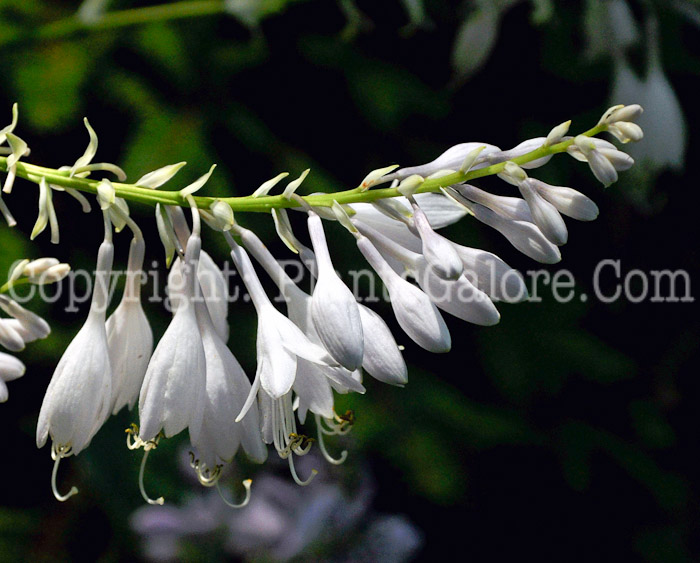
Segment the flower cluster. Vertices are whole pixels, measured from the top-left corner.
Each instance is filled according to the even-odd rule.
[[[43,258],[31,261],[27,259],[16,262],[11,269],[8,280],[0,289],[0,308],[8,317],[0,317],[0,346],[11,352],[22,352],[27,344],[45,338],[50,334],[50,328],[48,324],[43,318],[28,310],[5,294],[17,286],[29,283],[40,285],[57,282],[68,274],[70,267],[66,264],[61,264],[56,258]],[[25,366],[18,358],[0,351],[0,403],[8,400],[8,391],[6,382],[14,380],[25,374]]]
[[[143,484],[146,459],[159,442],[187,430],[193,450],[192,465],[201,484],[216,487],[223,468],[242,448],[252,461],[265,462],[268,443],[287,462],[295,482],[306,486],[317,471],[302,480],[293,460],[308,453],[315,441],[330,464],[343,463],[348,452],[335,459],[326,449],[325,437],[348,433],[355,419],[352,413],[340,415],[334,410],[334,393],[364,393],[363,374],[398,387],[408,382],[408,371],[399,346],[383,317],[360,303],[336,272],[323,221],[337,221],[354,236],[358,249],[386,286],[397,323],[410,339],[429,352],[444,353],[451,349],[451,336],[442,313],[482,326],[495,325],[501,317],[494,303],[523,301],[528,295],[522,275],[493,253],[455,243],[437,231],[469,215],[498,231],[517,249],[537,262],[557,263],[569,235],[563,216],[582,221],[595,220],[599,210],[593,201],[573,188],[550,185],[528,174],[563,151],[588,164],[595,177],[607,187],[634,161],[611,143],[594,136],[606,130],[623,143],[642,139],[642,131],[633,121],[643,112],[640,106],[614,106],[605,113],[596,127],[579,136],[567,136],[570,121],[557,126],[546,136],[528,140],[507,151],[485,143],[459,143],[428,164],[403,168],[392,166],[371,172],[355,190],[302,197],[296,194],[308,171],[287,185],[280,196],[268,195],[286,174],[264,183],[251,197],[216,199],[193,196],[205,185],[215,168],[178,192],[157,190],[175,176],[184,163],[163,167],[129,185],[89,178],[94,171],[111,172],[124,182],[124,174],[115,164],[93,164],[98,138],[86,120],[91,143],[75,164],[55,170],[16,164],[28,149],[13,133],[18,111],[0,139],[9,143],[9,156],[0,165],[8,174],[6,189],[18,174],[39,184],[39,215],[32,236],[51,226],[52,240],[58,243],[58,221],[51,202],[53,191],[67,190],[89,210],[90,206],[80,190],[94,194],[104,217],[105,237],[98,251],[95,283],[87,320],[63,355],[50,382],[40,412],[36,437],[39,448],[52,439],[54,495],[63,501],[77,491],[60,496],[55,483],[59,460],[84,450],[110,414],[138,405],[139,423],[126,431],[129,449],[144,449],[139,482],[143,496],[150,504],[162,504],[163,498],[149,499]],[[228,287],[220,268],[202,248],[202,220],[227,240],[232,258],[257,313],[257,368],[251,383],[227,343],[229,339]],[[171,268],[167,283],[174,316],[154,350],[153,332],[141,304],[140,292],[145,246],[144,237],[129,213],[128,200],[156,204],[157,227]],[[301,258],[316,282],[310,294],[293,281],[255,233],[236,222],[233,211],[270,210],[280,239]],[[0,342],[11,350],[20,349],[28,339],[46,336],[48,329],[41,321],[3,297],[0,306],[15,319],[0,323]],[[127,227],[132,233],[126,285],[120,302],[109,317],[109,281],[114,257],[113,232]],[[518,189],[519,197],[488,193],[468,181],[493,174]],[[286,301],[286,316],[274,306],[259,277],[253,259],[267,272]],[[286,208],[304,212],[310,245],[303,244],[294,232]],[[3,380],[21,375],[22,366],[0,356]],[[316,439],[300,431],[311,413],[316,427]],[[33,278],[32,264],[24,264],[22,274]],[[181,207],[191,208],[191,225]],[[44,262],[46,273],[59,266]]]

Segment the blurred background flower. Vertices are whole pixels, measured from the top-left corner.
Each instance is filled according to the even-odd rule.
[[[595,123],[610,102],[644,104],[645,139],[632,149],[639,165],[605,193],[584,168],[563,157],[553,159],[540,176],[544,182],[575,187],[597,201],[601,215],[593,225],[572,224],[563,266],[575,274],[577,294],[593,294],[593,272],[602,259],[621,259],[622,272],[676,269],[698,272],[695,158],[700,84],[700,10],[694,1],[585,0],[563,3],[544,0],[402,1],[241,0],[170,3],[158,11],[142,0],[31,1],[0,3],[0,46],[4,47],[0,108],[20,102],[19,135],[31,140],[31,162],[54,166],[75,162],[87,141],[81,119],[85,115],[100,136],[100,159],[119,163],[132,179],[167,164],[188,161],[178,178],[184,185],[219,163],[207,189],[214,195],[247,194],[276,173],[312,170],[302,189],[325,192],[357,185],[368,171],[394,163],[407,166],[430,161],[455,143],[478,140],[509,148],[571,117],[580,129]],[[140,459],[115,443],[135,416],[124,411],[110,420],[80,457],[62,463],[59,480],[77,484],[82,493],[64,504],[55,503],[49,487],[50,458],[36,449],[33,438],[41,400],[57,360],[84,320],[85,312],[65,312],[65,300],[51,306],[33,301],[30,309],[52,320],[53,335],[19,356],[28,368],[0,409],[5,436],[6,475],[0,485],[0,560],[261,559],[391,560],[391,556],[434,560],[452,553],[471,560],[510,560],[528,555],[543,560],[615,559],[660,562],[696,560],[700,550],[697,448],[698,350],[700,327],[689,303],[579,300],[558,304],[547,287],[540,286],[541,303],[501,304],[502,322],[488,329],[449,321],[454,352],[437,358],[408,345],[409,383],[401,390],[367,381],[367,395],[342,397],[338,409],[353,408],[358,420],[345,447],[351,451],[348,471],[298,490],[284,471],[259,474],[242,462],[236,469],[232,496],[245,476],[254,478],[251,506],[233,514],[180,473],[176,460],[182,439],[163,440],[149,460],[148,488],[168,501],[158,512],[142,505],[136,481]],[[60,248],[42,237],[28,244],[38,194],[19,180],[11,195],[17,229],[0,228],[0,271],[7,272],[15,258],[49,256],[89,270],[101,238],[99,216],[83,216],[62,230]],[[490,250],[524,273],[534,265],[496,234],[467,219],[444,230],[451,239]],[[250,376],[255,366],[255,314],[251,304],[232,304],[235,333],[228,342]],[[351,237],[328,224],[335,267],[343,273],[361,260]],[[151,210],[134,208],[148,240],[146,264],[159,260],[162,276],[154,282],[162,293],[166,277]],[[255,230],[277,256],[290,257],[267,217],[240,217],[242,224]],[[162,335],[170,315],[158,304],[146,303],[156,337]],[[228,257],[224,242],[206,233],[205,244],[219,264]],[[58,217],[79,217],[80,206],[70,199],[55,198]],[[124,267],[129,239],[117,237],[117,260]],[[612,295],[620,279],[601,277],[600,291]],[[629,283],[634,295],[642,291],[639,277]],[[250,513],[265,524],[251,529]],[[387,318],[388,304],[376,307]]]

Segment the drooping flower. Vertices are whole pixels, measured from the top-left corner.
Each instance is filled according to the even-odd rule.
[[[311,304],[312,318],[318,335],[325,348],[336,361],[352,372],[362,365],[364,339],[363,338],[361,318],[355,297],[335,272],[326,241],[321,219],[316,213],[309,211],[308,226],[318,266],[318,279],[314,289]]]
[[[389,293],[393,310],[399,325],[413,341],[426,350],[437,353],[443,353],[449,351],[451,347],[451,338],[447,327],[441,315],[426,293],[403,278],[393,270],[368,238],[357,232],[356,237],[357,245],[361,252],[383,281]]]
[[[337,365],[333,359],[324,349],[310,341],[308,337],[297,326],[274,307],[265,292],[258,278],[252,263],[246,251],[236,243],[229,233],[224,233],[231,248],[231,255],[245,285],[258,314],[257,354],[258,365],[251,393],[238,419],[242,418],[254,399],[259,387],[263,388],[272,399],[278,399],[288,393],[294,384],[298,358],[302,358],[314,363],[326,366]]]
[[[202,429],[198,437],[192,440],[192,444],[196,450],[199,458],[195,467],[201,483],[208,485],[218,479],[220,465],[231,461],[241,445],[252,460],[261,463],[265,461],[267,453],[261,438],[257,405],[252,405],[243,419],[239,422],[234,422],[251,390],[251,385],[238,361],[217,332],[205,304],[201,302],[196,302],[196,313],[205,355],[206,367],[206,385]]]
[[[169,326],[157,346],[146,371],[139,397],[139,415],[140,423],[139,438],[144,442],[152,441],[162,431],[166,437],[171,437],[188,428],[191,440],[196,441],[200,435],[205,402],[206,378],[206,363],[200,330],[197,321],[194,302],[197,265],[201,249],[201,239],[198,233],[192,233],[187,243],[183,267],[184,289],[183,296]]]
[[[141,279],[145,248],[145,242],[141,236],[135,236],[131,243],[130,247],[124,292],[120,304],[106,322],[106,326],[112,371],[112,413],[115,414],[126,405],[130,411],[138,398],[143,381],[153,350],[153,334],[141,303]]]
[[[201,250],[197,270],[197,276],[198,286],[195,293],[200,294],[204,299],[215,327],[223,341],[227,343],[229,336],[228,311],[228,284],[220,268],[206,251]],[[168,278],[168,289],[172,310],[176,311],[182,298],[182,293],[184,285],[182,277],[182,260],[178,257],[174,262]],[[190,233],[181,208],[169,209],[174,229],[181,244],[185,244]]]
[[[446,280],[438,275],[423,256],[401,246],[379,232],[367,226],[359,226],[360,232],[373,242],[376,249],[383,255],[389,255],[402,263],[410,275],[415,278],[422,290],[437,307],[465,321],[486,326],[496,324],[500,318],[499,313],[487,295],[472,284],[464,274],[455,280]]]
[[[111,239],[111,224],[105,216],[105,240],[100,247],[97,261],[95,282],[90,310],[85,324],[67,348],[58,364],[47,389],[40,411],[36,434],[37,446],[42,447],[50,436],[52,440],[52,456],[55,462],[52,478],[52,488],[57,499],[63,501],[78,492],[74,487],[67,495],[59,495],[56,486],[56,476],[59,460],[72,454],[77,455],[87,446],[109,415],[111,402],[111,370],[105,323],[106,309],[109,303],[109,277],[112,265],[114,249]]]

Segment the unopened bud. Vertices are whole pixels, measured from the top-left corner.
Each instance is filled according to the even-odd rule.
[[[60,263],[50,267],[37,276],[29,276],[28,281],[33,284],[40,285],[44,285],[60,281],[67,276],[71,269],[69,265],[65,263]]]
[[[220,200],[211,203],[210,210],[220,226],[221,230],[226,231],[230,230],[234,224],[234,214],[232,208],[226,203]]]

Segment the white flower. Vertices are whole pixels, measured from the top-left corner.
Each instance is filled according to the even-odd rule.
[[[144,442],[155,439],[161,430],[169,438],[188,427],[191,441],[196,441],[200,434],[205,403],[206,379],[206,362],[202,340],[195,313],[194,301],[197,265],[201,249],[201,239],[196,233],[189,237],[186,249],[183,272],[184,282],[184,294],[168,328],[156,348],[147,369],[139,397],[140,439]]]
[[[197,271],[197,277],[198,285],[195,289],[197,295],[201,291],[215,327],[223,341],[227,343],[229,335],[228,314],[228,284],[221,270],[207,252],[202,250],[200,254]],[[168,280],[168,289],[172,310],[176,311],[181,297],[183,282],[181,270],[182,262],[178,257],[171,268]],[[185,244],[190,234],[182,209],[169,207],[174,227],[181,244]]]
[[[110,240],[106,239],[100,247],[97,260],[95,284],[90,311],[86,322],[64,353],[54,373],[45,395],[39,416],[36,437],[38,447],[42,447],[50,436],[53,442],[53,450],[59,459],[71,453],[77,454],[86,447],[109,415],[111,400],[111,371],[105,324],[105,316],[109,295],[109,275],[112,267],[114,248]]]
[[[312,318],[317,332],[324,346],[331,356],[347,369],[353,371],[362,365],[363,351],[363,342],[362,325],[359,311],[355,297],[335,272],[328,249],[321,219],[315,212],[309,212],[308,225],[318,267],[318,279],[313,293],[311,305]]]
[[[22,351],[25,347],[25,342],[12,324],[10,319],[0,319],[0,345],[10,351],[15,352]]]
[[[512,149],[502,152],[499,156],[499,161],[508,161],[533,151],[543,146],[547,139],[546,137],[537,137],[522,142]],[[528,169],[532,169],[540,167],[548,163],[551,159],[553,155],[551,154],[544,157],[519,165],[523,168]],[[491,162],[494,162],[493,158]]]
[[[561,213],[576,220],[585,221],[591,221],[596,219],[599,213],[597,205],[589,198],[583,194],[571,188],[551,185],[536,179],[530,179],[530,185],[546,200],[553,205]]]
[[[112,370],[112,413],[115,414],[126,405],[130,411],[138,398],[140,390],[153,350],[153,334],[141,303],[141,279],[145,248],[145,241],[141,238],[135,238],[131,241],[124,293],[120,304],[106,322],[106,327]]]
[[[462,275],[463,269],[462,261],[450,241],[435,232],[432,228],[425,214],[418,205],[414,201],[413,206],[413,224],[422,241],[422,252],[427,262],[438,277],[448,280],[456,280]]]
[[[479,204],[506,218],[518,221],[533,222],[531,211],[526,201],[521,198],[495,195],[480,189],[470,184],[463,184],[452,187],[465,198],[471,201]]]
[[[50,327],[46,321],[34,313],[26,309],[14,301],[3,295],[0,295],[0,306],[5,312],[13,317],[13,319],[3,319],[6,325],[16,332],[19,337],[23,340],[25,344],[40,339],[44,339],[49,335],[51,331]]]
[[[613,144],[601,139],[593,138],[580,135],[575,138],[575,143],[567,147],[567,152],[579,161],[588,162],[590,168],[596,178],[607,187],[619,179],[617,172],[629,169],[634,163],[633,157],[617,149]]]
[[[239,363],[216,331],[206,306],[199,301],[196,305],[196,313],[206,360],[206,388],[202,427],[199,437],[193,440],[192,444],[196,449],[202,464],[197,467],[200,478],[215,471],[218,465],[231,461],[241,444],[250,458],[259,463],[263,463],[268,455],[261,438],[257,405],[252,406],[241,422],[235,420],[251,390],[251,385]]]
[[[331,385],[346,392],[350,390],[362,393],[366,390],[353,376],[351,372],[341,366],[323,366],[297,357],[297,369],[293,389],[299,400],[297,412],[299,419],[303,424],[308,410],[327,418],[333,417],[333,397]],[[236,231],[246,247],[267,272],[279,288],[287,303],[288,317],[313,343],[321,345],[321,341],[312,319],[311,304],[311,296],[299,288],[289,277],[262,242],[252,231],[236,226]],[[310,258],[316,262],[312,252]]]
[[[359,305],[364,337],[364,344],[363,369],[376,379],[388,384],[402,386],[406,384],[408,380],[407,366],[400,350],[387,324],[377,313],[365,306]]]
[[[0,352],[0,403],[7,401],[8,397],[8,391],[6,382],[14,380],[24,375],[26,369],[23,363],[15,357],[5,353]]]
[[[392,269],[368,238],[356,233],[358,247],[367,260],[383,281],[390,295],[391,304],[398,322],[401,327],[411,339],[424,349],[437,353],[448,352],[451,346],[451,341],[448,329],[440,313],[427,295],[417,287],[401,277]]]
[[[487,326],[495,324],[499,321],[500,315],[490,299],[485,293],[476,288],[466,276],[462,275],[455,280],[446,280],[437,275],[424,257],[400,246],[380,233],[366,226],[361,226],[360,231],[369,238],[384,255],[390,255],[401,262],[412,277],[414,277],[423,291],[437,307],[465,321]]]
[[[568,239],[568,231],[565,223],[559,212],[555,206],[544,198],[534,187],[532,179],[528,178],[518,183],[519,190],[529,207],[533,218],[534,223],[550,241],[559,246],[564,245]]]
[[[237,244],[229,234],[224,233],[231,248],[231,255],[247,288],[258,315],[257,352],[258,365],[252,390],[238,420],[243,417],[252,403],[260,385],[272,399],[277,399],[288,393],[294,384],[298,357],[322,365],[335,365],[334,361],[325,350],[312,342],[297,326],[274,307],[265,293],[246,251]]]
[[[494,228],[507,238],[512,245],[520,251],[538,262],[552,264],[561,261],[561,254],[557,246],[548,240],[536,225],[529,222],[507,218],[477,203],[470,202],[464,199],[464,203],[472,212],[477,219]]]
[[[383,181],[401,180],[415,174],[419,175],[425,178],[437,172],[444,170],[459,170],[464,162],[466,157],[473,151],[481,147],[485,147],[482,151],[471,169],[475,170],[491,164],[490,158],[494,156],[502,153],[501,149],[488,143],[468,142],[456,145],[450,148],[434,160],[426,164],[417,166],[402,168],[393,173],[383,177]]]

